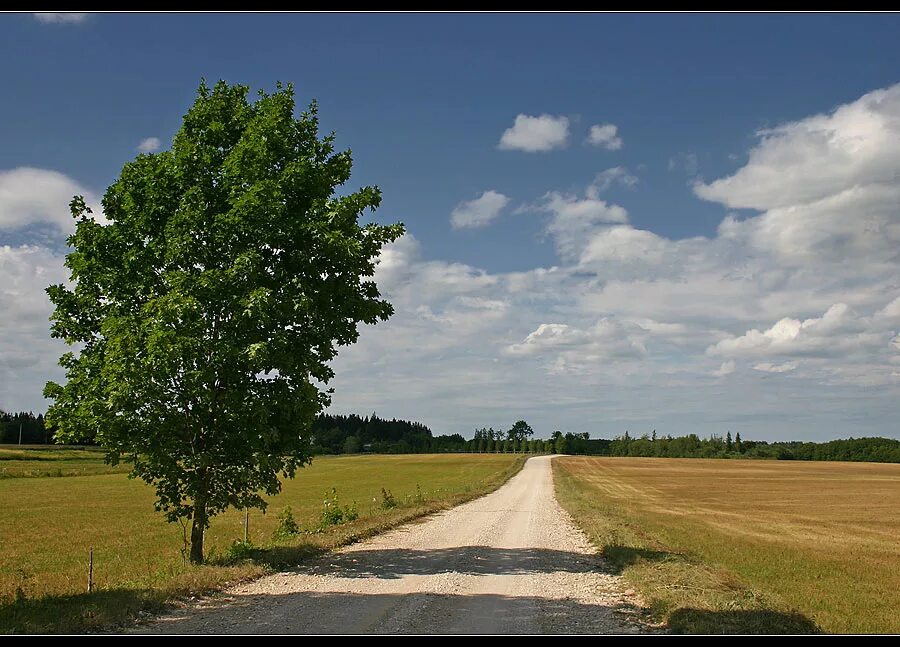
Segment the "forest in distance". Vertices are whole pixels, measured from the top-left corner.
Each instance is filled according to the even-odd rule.
[[[374,413],[367,416],[322,413],[314,422],[310,439],[312,453],[320,455],[369,453],[384,454],[469,452],[532,453],[552,453],[605,456],[803,460],[831,461],[900,462],[900,441],[881,437],[851,438],[821,442],[748,440],[728,432],[723,436],[714,434],[704,439],[693,433],[676,437],[658,434],[655,430],[637,436],[627,432],[614,439],[590,438],[589,434],[555,431],[548,439],[534,439],[530,426],[520,427],[521,420],[509,430],[498,430],[488,427],[475,430],[473,438],[467,439],[460,434],[434,435],[430,428],[419,422],[382,418]],[[45,425],[43,415],[26,412],[11,413],[0,411],[0,444],[54,444],[53,430]]]

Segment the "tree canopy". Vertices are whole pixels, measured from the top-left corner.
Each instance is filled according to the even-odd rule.
[[[110,462],[129,461],[134,474],[156,487],[157,505],[170,520],[192,519],[191,560],[203,561],[203,533],[211,516],[229,507],[266,507],[262,495],[280,491],[280,473],[289,477],[309,459],[309,431],[315,417],[330,401],[331,362],[340,347],[358,340],[358,324],[384,321],[394,312],[371,279],[382,246],[403,234],[402,225],[360,224],[362,213],[381,204],[380,190],[372,185],[339,197],[334,192],[351,177],[351,152],[335,152],[334,134],[320,138],[316,103],[296,118],[293,86],[279,84],[275,92],[248,99],[249,87],[218,82],[212,89],[203,83],[169,150],[140,156],[125,165],[102,199],[103,218],[95,217],[79,195],[69,204],[76,224],[66,261],[72,285],[51,285],[47,291],[54,305],[51,333],[76,348],[59,360],[66,371],[66,384],[47,383],[44,395],[54,401],[46,417],[63,443],[94,439],[107,450]]]

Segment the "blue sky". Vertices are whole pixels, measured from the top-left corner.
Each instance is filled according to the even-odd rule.
[[[47,316],[39,299],[23,300],[22,293],[56,275],[65,224],[53,207],[70,188],[98,196],[148,137],[167,147],[202,77],[271,88],[277,79],[295,83],[299,103],[318,99],[323,125],[355,152],[353,185],[378,183],[386,197],[377,219],[404,221],[410,234],[387,253],[379,278],[399,313],[338,358],[335,408],[421,419],[438,432],[469,434],[475,425],[506,425],[524,415],[542,435],[559,428],[606,435],[655,429],[663,433],[740,431],[747,438],[819,438],[871,434],[897,437],[898,349],[900,265],[891,248],[900,218],[895,193],[900,166],[897,85],[900,80],[900,15],[91,15],[71,20],[0,14],[0,49],[8,100],[0,103],[0,272],[7,272],[3,326],[13,331],[0,355],[0,407],[44,409],[39,386],[52,376],[56,347],[41,340]],[[453,210],[464,221],[481,226],[453,227]],[[587,142],[593,125],[601,128],[596,143]],[[500,142],[521,115],[522,127]]]

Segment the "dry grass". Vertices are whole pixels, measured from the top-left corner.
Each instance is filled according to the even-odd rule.
[[[663,615],[668,615],[677,629],[688,631],[760,631],[891,632],[900,632],[900,465],[895,464],[633,458],[566,457],[553,460],[559,500],[636,586],[641,589]]]
[[[196,568],[182,562],[182,529],[176,524],[168,524],[153,508],[154,495],[150,487],[119,474],[61,478],[11,478],[0,481],[0,507],[4,512],[0,543],[0,632],[85,631],[124,621],[142,609],[154,609],[170,597],[218,587],[236,580],[262,575],[267,570],[359,539],[430,512],[442,509],[495,489],[522,467],[522,455],[442,455],[321,457],[285,484],[282,494],[271,499],[267,513],[250,512],[250,541],[266,548],[237,563],[227,559],[228,547],[243,535],[243,513],[235,510],[215,518],[206,538],[211,564]],[[315,534],[302,534],[294,542],[272,544],[277,514],[289,504],[301,528],[311,529],[319,524],[325,490],[335,486],[342,504],[356,501],[361,519]],[[98,592],[91,596],[85,595],[89,546],[94,546],[95,586]],[[401,506],[390,510],[381,510],[381,487],[390,489]]]

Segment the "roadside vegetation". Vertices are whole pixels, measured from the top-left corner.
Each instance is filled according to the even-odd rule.
[[[354,542],[416,518],[467,501],[496,489],[519,470],[526,459],[520,455],[440,455],[320,457],[283,484],[282,493],[270,498],[266,514],[251,509],[247,538],[244,542],[245,512],[231,509],[216,517],[207,533],[208,558],[203,566],[189,563],[183,528],[166,522],[153,508],[153,489],[120,473],[66,478],[10,478],[0,481],[0,507],[5,511],[0,556],[0,633],[84,632],[114,626],[142,613],[159,611],[167,601],[219,588],[238,581],[256,577],[326,551]],[[87,594],[89,550],[94,547],[94,593]]]
[[[564,457],[552,461],[558,500],[601,551],[605,558],[645,597],[657,617],[667,620],[672,630],[679,633],[897,633],[900,626],[900,544],[900,466],[894,464],[744,461],[708,461],[684,459]]]

